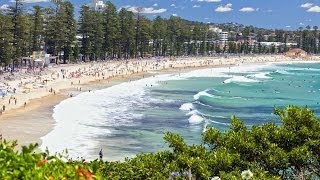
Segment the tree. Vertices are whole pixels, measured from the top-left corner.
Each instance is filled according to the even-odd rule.
[[[108,57],[114,58],[116,56],[117,52],[117,48],[119,45],[119,21],[116,7],[109,1],[106,3],[106,7],[104,11],[103,12],[103,18],[104,38],[104,49]]]
[[[56,10],[50,9],[46,9],[46,29],[45,34],[46,48],[48,52],[63,58],[63,63],[66,63],[68,59],[71,60],[73,55],[73,49],[75,46],[77,27],[76,21],[74,17],[74,8],[72,4],[68,1],[56,1]]]
[[[159,16],[157,16],[153,22],[152,29],[153,48],[154,52],[154,56],[164,56],[165,54],[163,50],[165,49],[163,48],[166,37],[167,31],[167,25],[165,20]]]
[[[80,51],[80,47],[79,47],[78,43],[76,43],[74,49],[73,50],[73,54],[74,60],[79,60]]]
[[[98,12],[99,11],[95,11],[93,12],[93,16],[95,20],[94,22],[93,20],[93,46],[94,60],[101,59],[104,57],[103,44],[104,39],[103,26],[103,18],[102,13]]]
[[[151,37],[151,24],[150,20],[149,20],[145,17],[144,16],[140,16],[139,23],[139,30],[137,36],[138,38],[139,36],[137,43],[138,41],[138,49],[140,56],[140,57],[144,57],[146,53],[150,53],[149,44]]]
[[[13,51],[12,40],[13,42],[13,35],[12,31],[13,27],[12,23],[11,18],[7,16],[0,13],[0,54],[0,61],[2,66],[6,66],[10,64],[11,62],[12,55]]]
[[[168,46],[170,50],[170,56],[178,56],[182,50],[183,49],[182,46],[184,44],[184,40],[185,40],[182,35],[183,28],[183,24],[181,18],[175,16],[171,16],[169,20],[168,21],[168,38],[169,36],[168,42]]]
[[[318,26],[313,26],[313,40],[314,38],[313,43],[313,51],[314,49],[313,53],[316,54],[319,52],[319,48],[317,46],[317,42],[319,45],[319,36],[318,38],[319,35],[318,30]]]
[[[42,7],[38,6],[34,6],[33,8],[34,10],[32,11],[34,11],[32,15],[32,28],[33,26],[32,33],[32,43],[31,48],[32,46],[32,51],[40,51],[41,49],[41,44],[43,40],[43,32],[44,30],[43,25],[44,27],[43,11]]]
[[[127,9],[122,8],[119,13],[120,34],[120,50],[121,54],[120,57],[128,58],[134,56],[135,48],[135,25],[134,14],[130,11],[125,10]]]
[[[23,7],[22,0],[15,0],[15,6],[10,8],[12,10],[8,13],[12,16],[13,28],[13,47],[14,51],[12,59],[13,67],[12,65],[13,70],[16,64],[19,63],[20,58],[23,56],[29,55],[31,50],[31,34],[31,22],[29,16],[23,13]]]
[[[43,23],[44,29],[44,45],[45,43],[44,50],[48,53],[54,55],[58,55],[57,48],[57,37],[59,29],[60,28],[56,28],[56,14],[54,9],[52,8],[46,8],[42,11],[44,11],[44,25]]]
[[[79,30],[78,31],[82,38],[81,41],[81,49],[80,51],[83,56],[85,61],[89,59],[93,54],[93,40],[94,32],[93,27],[94,29],[93,22],[96,20],[92,17],[93,13],[89,8],[88,6],[82,6],[80,10],[79,26]]]
[[[64,31],[63,32],[59,34],[61,39],[58,39],[58,46],[63,52],[63,63],[66,63],[66,60],[71,58],[72,54],[73,54],[72,49],[74,45],[74,41],[76,40],[76,28],[77,26],[76,21],[74,17],[74,8],[72,4],[68,1],[67,1],[60,3],[60,9],[57,15],[57,22],[62,25],[60,31]]]

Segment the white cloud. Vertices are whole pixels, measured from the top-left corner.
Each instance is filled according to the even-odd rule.
[[[308,9],[307,10],[307,12],[315,12],[320,13],[320,6],[316,5],[312,3],[304,3],[306,4],[301,4],[301,6],[300,7]]]
[[[216,8],[215,11],[218,12],[229,12],[233,10],[232,8],[232,4],[230,3],[228,4],[224,5],[226,6],[221,5]]]
[[[138,13],[139,9],[140,11],[140,13],[147,14],[159,14],[167,11],[168,10],[163,8],[159,9],[155,9],[152,7],[142,7],[130,6],[132,7],[128,7],[127,10],[132,12],[134,13]]]
[[[199,5],[194,5],[193,8],[199,8],[201,6]]]
[[[175,7],[175,4],[172,4],[169,6],[174,7]]]
[[[301,7],[304,8],[310,8],[314,5],[311,3],[304,3],[306,4],[302,4]]]
[[[175,14],[172,14],[172,16],[176,16],[175,17],[179,15]]]
[[[251,12],[255,11],[255,9],[251,7],[244,7],[242,8],[238,11],[245,12]]]
[[[157,7],[159,5],[156,3],[152,5],[155,7]]]
[[[292,28],[291,27],[290,25],[288,25],[284,27],[288,28]]]
[[[45,2],[49,2],[49,0],[22,0],[23,3],[34,3]],[[10,2],[15,2],[15,0],[10,0]]]
[[[198,2],[221,2],[221,0],[198,0]]]
[[[4,5],[0,6],[0,10],[5,10],[3,11],[9,10],[9,5],[7,4],[2,4]]]
[[[320,13],[320,6],[314,6],[310,8],[306,11],[309,12],[313,12]]]

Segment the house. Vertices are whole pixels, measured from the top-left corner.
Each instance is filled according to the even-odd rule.
[[[99,11],[103,11],[104,10],[106,6],[103,1],[97,0],[92,0],[92,3],[89,4],[89,8],[90,6],[92,10]]]

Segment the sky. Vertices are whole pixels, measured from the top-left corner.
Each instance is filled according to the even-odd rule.
[[[287,29],[294,30],[300,27],[306,27],[307,25],[320,27],[320,0],[111,0],[112,3],[116,5],[119,10],[122,7],[130,10],[134,10],[134,7],[143,7],[143,13],[150,18],[155,17],[159,15],[163,17],[167,18],[173,15],[181,17],[185,19],[211,23],[217,23],[234,22],[259,27],[275,29]],[[23,0],[27,8],[35,5],[48,6],[53,5],[47,0]],[[75,5],[76,15],[82,5],[88,4],[93,0],[69,0]],[[13,0],[0,0],[0,9],[6,9],[8,6],[13,5]]]

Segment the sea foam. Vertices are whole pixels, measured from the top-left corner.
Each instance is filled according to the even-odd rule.
[[[204,118],[197,114],[194,114],[191,116],[190,117],[188,120],[190,124],[194,124],[193,125],[202,123],[204,120]]]
[[[259,79],[269,79],[272,77],[267,76],[271,73],[267,72],[263,72],[259,73],[246,76],[249,77]]]
[[[223,82],[227,84],[229,83],[236,82],[247,82],[245,83],[259,82],[258,80],[246,78],[245,76],[235,76],[233,77],[228,79]]]
[[[193,109],[194,108],[192,103],[185,103],[184,105],[183,103],[179,109],[183,111],[192,111]]]
[[[214,97],[214,95],[208,93],[209,90],[204,90],[206,91],[202,91],[200,92],[195,95],[194,96],[194,100],[198,100],[201,96]]]
[[[193,110],[191,111],[186,114],[187,116],[191,116],[196,114],[200,114],[201,113],[197,110]]]

